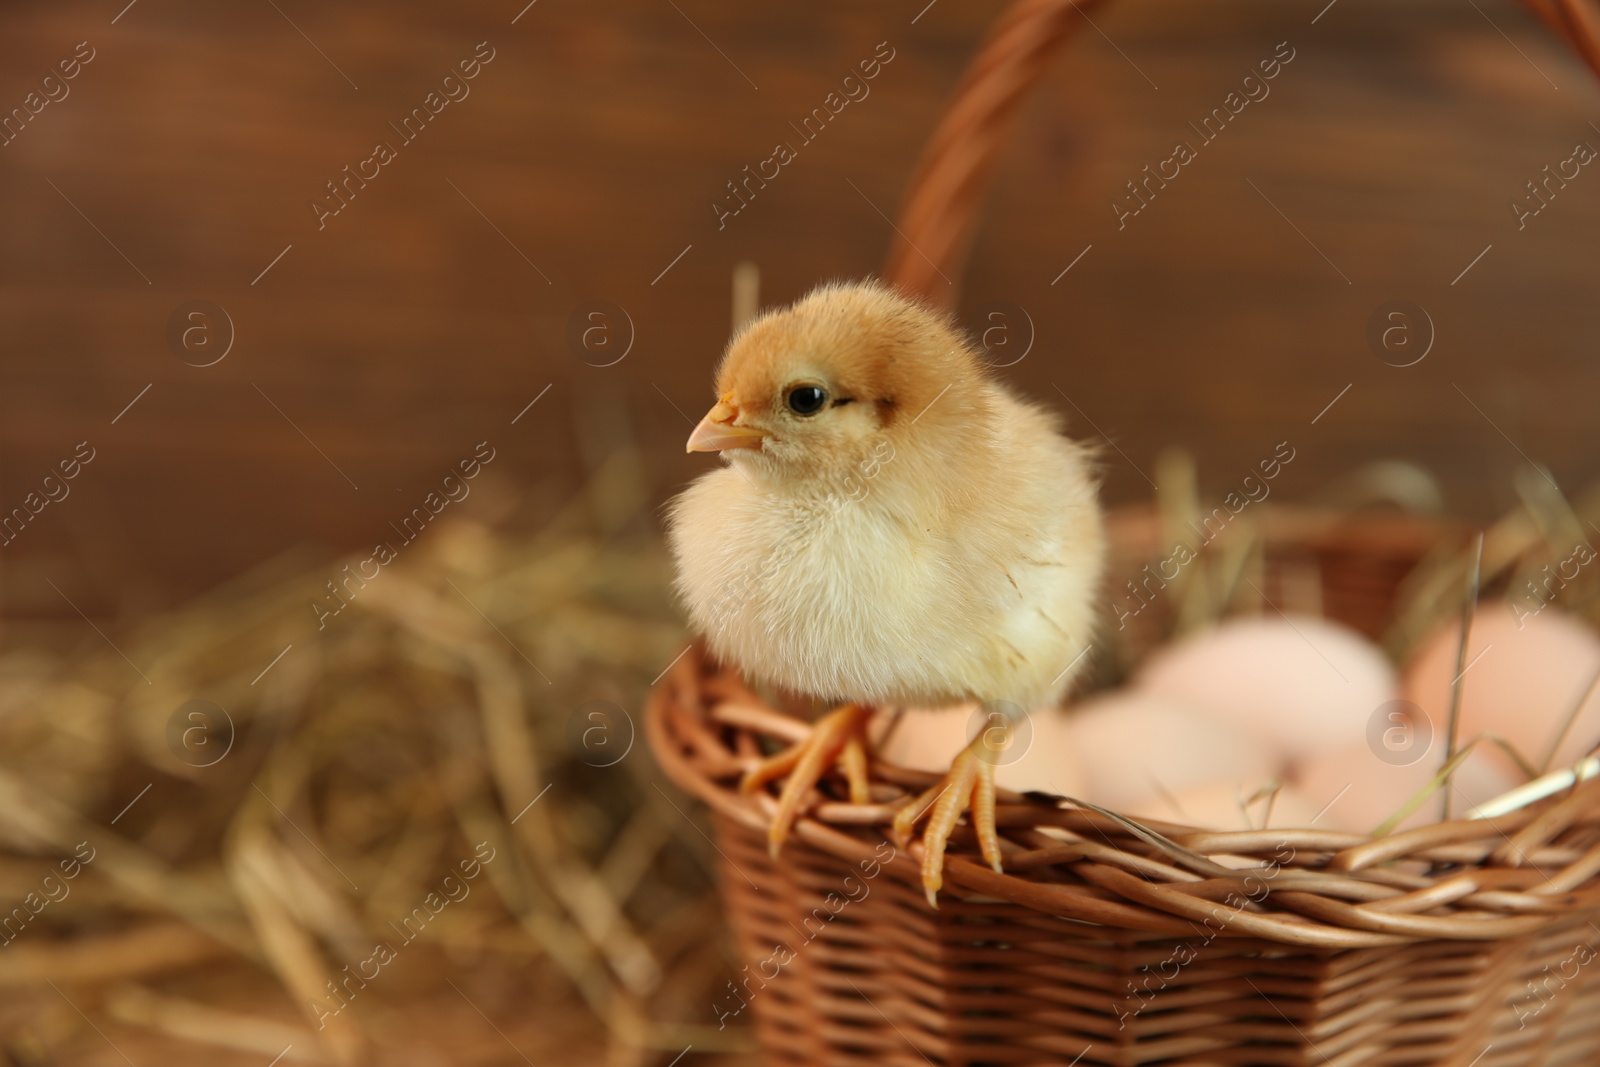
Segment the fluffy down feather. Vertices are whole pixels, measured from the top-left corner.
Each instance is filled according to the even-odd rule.
[[[717,374],[718,404],[706,420],[745,436],[722,452],[726,465],[701,477],[669,506],[670,539],[683,604],[715,655],[753,679],[825,701],[921,707],[1001,699],[1032,709],[1058,699],[1083,664],[1095,623],[1092,605],[1103,567],[1104,542],[1092,465],[1085,448],[1063,437],[1056,415],[1014,395],[991,377],[972,344],[946,317],[874,283],[824,285],[793,305],[758,317],[732,340]],[[791,392],[821,388],[824,406],[810,414],[793,410]]]

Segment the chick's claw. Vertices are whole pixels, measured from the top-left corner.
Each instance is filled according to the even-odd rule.
[[[909,840],[916,824],[926,814],[929,818],[922,839],[922,881],[929,904],[937,908],[937,894],[943,883],[944,858],[949,838],[964,812],[970,808],[973,828],[983,857],[996,873],[1002,873],[1002,858],[995,820],[995,766],[993,754],[983,733],[956,757],[946,778],[897,812],[892,830],[899,841]]]
[[[846,778],[852,803],[869,803],[865,733],[868,712],[858,704],[847,704],[831,711],[816,721],[809,737],[781,753],[763,760],[744,775],[740,788],[743,793],[752,793],[767,783],[787,776],[779,796],[768,834],[770,855],[776,858],[790,831],[804,799],[831,766],[837,765]]]

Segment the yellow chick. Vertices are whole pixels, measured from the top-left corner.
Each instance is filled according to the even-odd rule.
[[[1092,601],[1103,570],[1104,538],[1092,467],[1086,449],[1062,436],[1056,415],[1015,395],[992,377],[973,344],[949,318],[874,282],[825,284],[791,306],[754,318],[730,343],[717,374],[718,402],[693,430],[686,449],[721,452],[726,465],[699,478],[669,508],[670,539],[681,599],[715,655],[751,679],[839,705],[816,723],[809,739],[751,769],[742,786],[751,791],[786,776],[769,836],[775,856],[804,799],[834,763],[845,773],[853,803],[868,803],[865,728],[870,708],[983,702],[1019,713],[1058,701],[1085,659],[1096,621]],[[941,884],[945,844],[967,808],[986,860],[999,872],[1002,854],[994,825],[994,736],[987,730],[955,760],[945,781],[899,811],[894,831],[904,839],[931,807],[921,870],[931,904]]]

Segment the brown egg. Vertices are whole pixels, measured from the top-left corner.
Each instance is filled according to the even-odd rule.
[[[1378,754],[1365,743],[1307,761],[1295,778],[1300,794],[1323,812],[1316,826],[1367,834],[1395,814],[1431,781],[1443,764],[1443,742],[1437,735],[1426,753],[1418,752],[1409,763],[1391,762],[1399,757],[1390,753]],[[1452,777],[1453,813],[1456,818],[1466,817],[1474,807],[1512,789],[1520,779],[1508,773],[1488,751],[1476,748]],[[1438,821],[1443,811],[1443,797],[1438,793],[1399,826],[1404,830]]]
[[[1536,614],[1516,611],[1505,601],[1484,602],[1473,615],[1462,685],[1460,737],[1464,742],[1486,731],[1505,737],[1535,768],[1546,756],[1558,732],[1600,668],[1600,638],[1591,628],[1551,605]],[[1404,673],[1403,697],[1424,709],[1439,737],[1446,728],[1459,647],[1459,623],[1449,624],[1425,642]],[[1600,742],[1600,692],[1591,693],[1555,755],[1552,767],[1575,762]],[[1514,762],[1497,751],[1492,757],[1521,781]]]
[[[1346,748],[1364,739],[1371,717],[1397,694],[1393,669],[1380,650],[1354,631],[1320,618],[1297,616],[1229,619],[1211,629],[1179,641],[1155,652],[1135,677],[1135,688],[1189,705],[1228,722],[1273,746],[1284,757],[1295,759]]]
[[[1260,799],[1246,808],[1245,804],[1257,791],[1253,788],[1245,790],[1231,783],[1211,783],[1188,788],[1175,794],[1146,797],[1124,813],[1135,819],[1146,818],[1180,823],[1204,829],[1228,831],[1268,828],[1309,828],[1318,811],[1307,799],[1292,787],[1285,786],[1278,790],[1269,807],[1266,799]]]
[[[1235,725],[1166,697],[1133,690],[1121,690],[1089,700],[1072,711],[1070,736],[1066,740],[1081,766],[1088,800],[1121,811],[1155,796],[1179,794],[1195,786],[1220,784],[1249,793],[1280,775],[1280,763],[1268,744]]]

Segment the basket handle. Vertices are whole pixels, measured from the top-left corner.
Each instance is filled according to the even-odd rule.
[[[1002,15],[971,61],[913,171],[882,276],[892,285],[941,307],[953,307],[983,200],[1023,102],[1072,35],[1088,23],[1089,13],[1103,6],[1106,0],[1017,0]],[[1566,41],[1600,75],[1600,0],[1524,0],[1526,4]]]

